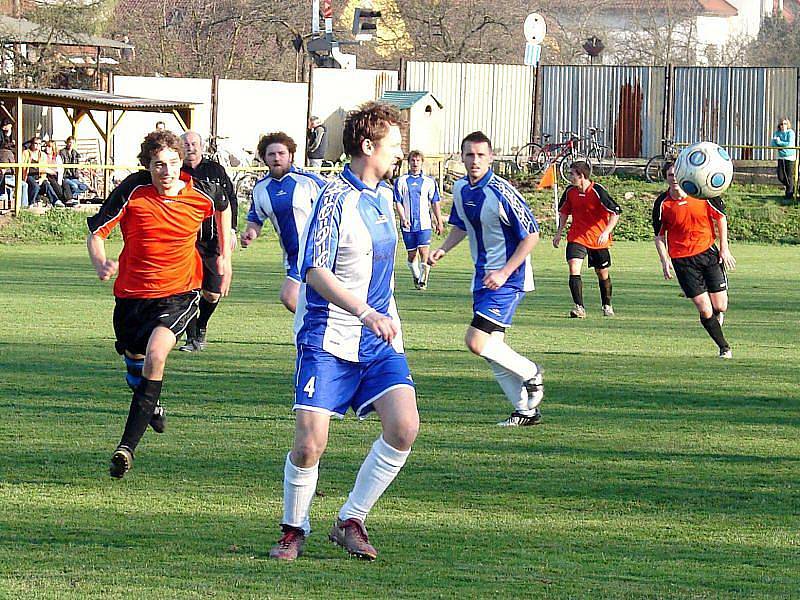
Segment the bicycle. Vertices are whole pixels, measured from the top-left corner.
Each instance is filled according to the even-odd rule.
[[[600,176],[610,176],[616,171],[616,156],[614,150],[610,147],[600,143],[598,133],[604,133],[605,129],[599,129],[595,127],[587,127],[588,136],[583,138],[584,146],[586,156],[589,158],[593,168],[593,172]]]
[[[259,173],[247,170],[246,167],[255,166],[263,166],[260,160],[256,157],[254,152],[244,148],[240,149],[238,154],[229,149],[221,147],[218,142],[229,138],[222,136],[211,136],[208,141],[207,150],[204,154],[205,157],[222,165],[228,173],[235,190],[235,194],[238,199],[249,199],[252,190],[259,178]]]
[[[662,143],[663,153],[651,157],[646,164],[644,172],[646,181],[653,183],[661,182],[665,181],[663,169],[666,162],[674,162],[679,154],[679,149],[672,138],[663,138]]]
[[[515,156],[515,163],[519,169],[532,175],[539,175],[546,167],[555,162],[561,177],[565,181],[569,182],[569,171],[572,163],[580,160],[588,163],[591,170],[592,164],[588,157],[578,151],[578,145],[582,139],[575,132],[569,131],[559,131],[565,141],[558,143],[546,143],[551,136],[544,133],[541,138],[545,143],[544,145],[534,142],[530,142],[519,149]]]

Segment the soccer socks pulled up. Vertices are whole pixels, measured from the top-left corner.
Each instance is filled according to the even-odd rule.
[[[610,276],[606,279],[599,279],[599,284],[601,299],[601,306],[611,305],[612,293],[612,284]]]
[[[488,360],[496,363],[508,371],[525,381],[531,379],[537,375],[538,371],[536,364],[523,356],[519,354],[504,342],[504,334],[501,332],[493,332],[488,338],[480,355]]]
[[[421,269],[420,284],[427,285],[431,267],[426,263],[421,264]]]
[[[583,291],[582,280],[581,275],[569,275],[569,286],[573,301],[573,303],[578,305],[583,306]]]
[[[312,502],[316,489],[319,470],[319,463],[307,468],[297,467],[291,462],[291,451],[286,458],[284,472],[284,511],[282,524],[302,529],[307,536],[311,531],[309,515]]]
[[[523,386],[523,380],[519,377],[504,368],[499,364],[493,361],[486,359],[491,368],[494,376],[507,398],[511,403],[515,411],[522,413],[528,412],[528,396],[527,391]]]
[[[208,323],[210,318],[218,306],[219,302],[209,302],[205,297],[201,297],[199,304],[199,312],[196,320],[196,324],[199,329],[207,330]]]
[[[125,427],[120,445],[128,447],[131,451],[135,450],[149,424],[159,400],[162,387],[162,381],[155,381],[142,377],[140,382],[134,391]]]
[[[407,263],[410,271],[416,283],[419,281],[421,275],[419,262],[415,259],[414,261],[410,261]]]
[[[728,350],[730,347],[723,334],[722,328],[716,315],[712,315],[711,317],[705,318],[701,317],[700,322],[713,340],[721,350]]]
[[[354,486],[345,503],[339,511],[339,518],[343,520],[354,518],[364,522],[370,510],[395,478],[405,463],[411,451],[400,451],[387,444],[381,435],[373,444],[358,473]]]

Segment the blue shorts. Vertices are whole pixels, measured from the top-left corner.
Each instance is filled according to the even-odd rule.
[[[491,290],[485,287],[473,292],[473,312],[498,325],[504,327],[510,327],[517,307],[524,297],[525,293],[517,289],[503,286],[497,290]]]
[[[432,229],[424,229],[426,230],[407,232],[402,230],[402,235],[407,252],[408,251],[414,250],[422,246],[430,246],[432,235]]]
[[[286,277],[300,283],[302,282],[300,275],[298,266],[297,261],[299,256],[295,254],[294,256],[287,256],[285,259]]]
[[[296,364],[296,381],[294,410],[302,409],[343,418],[349,408],[353,409],[357,417],[364,418],[373,410],[373,402],[393,389],[403,386],[415,388],[405,355],[398,353],[387,343],[386,351],[370,362],[358,363],[344,360],[320,349],[300,344]]]

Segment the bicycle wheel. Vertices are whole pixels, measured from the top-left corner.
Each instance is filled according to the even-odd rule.
[[[656,155],[650,158],[646,164],[644,173],[646,181],[653,183],[662,182],[666,180],[663,174],[663,167],[666,162],[666,157],[662,154],[660,155]]]
[[[590,176],[594,169],[592,161],[586,156],[581,154],[576,153],[574,154],[566,155],[559,161],[558,167],[561,178],[566,182],[570,183],[569,176],[570,167],[573,163],[579,161],[585,161],[589,166],[590,172]]]
[[[245,173],[235,182],[235,193],[238,200],[249,200],[255,184],[258,178],[256,174],[252,173]]]
[[[531,142],[520,148],[515,155],[515,161],[518,168],[524,172],[534,175],[538,174],[543,168],[546,161],[546,157],[541,145],[535,142]]]
[[[603,145],[598,145],[590,151],[589,156],[593,167],[593,171],[599,176],[610,176],[616,171],[616,157],[614,151],[610,147]]]

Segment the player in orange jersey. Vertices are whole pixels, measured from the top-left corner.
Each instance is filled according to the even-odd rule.
[[[591,171],[590,166],[584,161],[577,161],[571,165],[569,174],[571,183],[563,193],[559,203],[559,216],[558,227],[552,242],[555,249],[559,245],[567,220],[571,216],[572,220],[567,236],[566,258],[569,266],[569,286],[575,307],[569,313],[571,318],[585,318],[586,313],[584,305],[581,272],[583,261],[588,256],[589,266],[594,268],[598,278],[603,316],[609,317],[614,315],[612,304],[612,285],[609,271],[611,264],[611,257],[609,249],[612,244],[612,232],[619,219],[621,208],[610,196],[604,187],[590,179]]]
[[[672,268],[685,295],[693,301],[700,315],[700,322],[718,346],[720,358],[732,358],[731,349],[721,330],[728,304],[728,285],[725,269],[734,269],[736,262],[729,249],[727,233],[727,221],[724,211],[724,204],[721,198],[700,199],[689,196],[682,190],[674,176],[674,164],[666,163],[665,172],[669,188],[655,200],[652,216],[655,245],[660,259],[664,278],[672,279]],[[719,248],[714,244],[718,236]]]
[[[120,478],[132,467],[134,452],[149,424],[158,432],[164,432],[165,420],[159,401],[166,357],[189,322],[197,313],[203,272],[201,259],[196,248],[197,235],[203,220],[212,215],[217,216],[219,236],[219,271],[224,275],[220,293],[226,296],[230,283],[230,212],[227,199],[218,186],[194,180],[182,171],[183,143],[179,137],[168,131],[155,131],[144,138],[139,156],[140,163],[148,169],[129,176],[108,197],[97,214],[87,219],[90,232],[87,238],[89,256],[100,280],[105,282],[119,272],[114,284],[116,302],[113,319],[117,350],[126,363],[128,384],[134,391],[122,439],[111,459],[110,471],[111,477]],[[120,226],[125,241],[118,261],[107,257],[104,240],[116,225]]]

